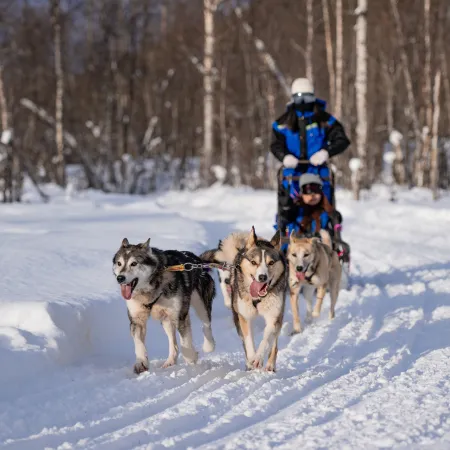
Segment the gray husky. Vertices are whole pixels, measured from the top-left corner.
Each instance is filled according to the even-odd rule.
[[[131,245],[126,238],[113,258],[113,271],[121,288],[121,293],[127,304],[131,333],[135,346],[136,362],[133,370],[138,374],[149,369],[149,365],[145,342],[147,321],[150,317],[161,322],[169,341],[169,354],[163,368],[176,364],[178,353],[176,330],[179,331],[182,354],[187,363],[196,363],[198,355],[193,345],[189,308],[191,303],[203,324],[204,341],[203,346],[204,352],[212,352],[215,347],[211,326],[211,312],[215,289],[214,281],[208,273],[198,269],[190,271],[176,272],[166,271],[167,267],[189,263],[199,264],[201,260],[191,252],[165,251],[150,247],[150,239],[143,244]]]
[[[246,357],[246,365],[248,369],[262,368],[266,356],[269,351],[269,357],[265,368],[269,371],[275,371],[277,352],[277,343],[282,324],[285,304],[285,294],[287,282],[287,274],[285,257],[280,250],[280,237],[279,232],[269,241],[257,237],[253,227],[251,233],[233,233],[221,242],[218,249],[207,251],[200,256],[203,260],[213,262],[230,264],[231,306],[235,325],[238,333],[242,340]],[[266,322],[263,339],[255,352],[251,322],[258,315],[263,316]]]

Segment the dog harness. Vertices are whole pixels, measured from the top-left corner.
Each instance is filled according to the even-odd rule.
[[[151,311],[152,308],[160,298],[162,296],[163,292],[161,292],[157,297],[156,299],[151,302],[147,304],[144,304],[143,306],[150,311]]]

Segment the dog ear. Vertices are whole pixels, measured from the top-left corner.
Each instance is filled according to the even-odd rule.
[[[320,238],[315,237],[314,236],[311,240],[312,245],[314,249],[317,249],[320,243],[322,242]]]
[[[247,249],[250,248],[256,244],[257,240],[257,238],[254,226],[252,226],[252,229],[247,240],[246,247]]]
[[[129,246],[129,242],[127,238],[124,238],[121,245],[123,247],[127,247]]]
[[[298,236],[295,231],[296,230],[292,230],[289,237],[290,241],[294,243],[295,242],[298,240]]]
[[[145,242],[140,244],[140,247],[145,250],[150,250],[151,246],[150,248],[150,238]]]
[[[281,232],[278,230],[277,230],[272,238],[270,242],[273,247],[279,250],[281,249]]]

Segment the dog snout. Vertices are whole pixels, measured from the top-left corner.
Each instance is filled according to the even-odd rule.
[[[117,277],[117,281],[118,283],[122,283],[125,282],[126,278],[124,275],[118,275]]]
[[[268,278],[266,274],[260,274],[258,277],[259,282],[263,282],[267,281]]]
[[[297,272],[302,272],[303,270],[303,266],[299,265],[297,265],[296,268]]]

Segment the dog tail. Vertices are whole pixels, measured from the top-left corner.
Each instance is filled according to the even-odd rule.
[[[237,232],[231,234],[221,242],[218,250],[216,254],[216,259],[221,262],[225,262],[229,264],[233,263],[239,251],[245,247],[250,233],[241,232]]]
[[[213,249],[203,252],[199,257],[200,259],[205,262],[218,262],[215,257],[216,253],[217,251],[218,253],[218,249]]]
[[[320,232],[320,236],[323,243],[332,250],[332,243],[330,235],[328,231],[321,229]]]
[[[201,254],[200,257],[203,261],[208,262],[225,263],[232,264],[234,261],[239,251],[240,250],[245,247],[249,234],[244,232],[237,232],[230,235],[222,241],[219,241],[219,245],[217,249],[208,250]]]
[[[207,313],[209,319],[211,322],[212,310],[212,306],[214,298],[216,294],[215,283],[212,277],[208,273],[204,273],[200,280],[198,288],[201,297],[204,303]]]

